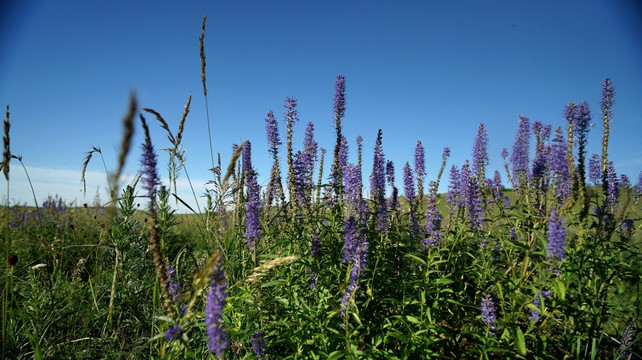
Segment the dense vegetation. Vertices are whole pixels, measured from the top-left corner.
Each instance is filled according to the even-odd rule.
[[[334,105],[336,144],[328,144],[333,163],[323,171],[325,152],[314,139],[314,124],[308,123],[303,146],[297,152],[292,142],[293,124],[298,121],[295,98],[286,99],[284,164],[280,164],[282,143],[275,114],[268,112],[265,121],[273,167],[267,186],[260,187],[252,163],[251,141],[237,145],[227,167],[212,155],[212,178],[202,210],[189,215],[176,215],[176,179],[187,171],[181,137],[190,102],[175,134],[159,113],[149,109],[139,110],[134,98],[124,121],[123,147],[118,169],[111,178],[113,201],[75,206],[55,197],[36,207],[7,203],[2,209],[2,250],[7,260],[2,273],[2,358],[208,358],[395,359],[452,358],[625,359],[642,357],[640,350],[642,258],[639,225],[642,184],[633,185],[625,175],[618,176],[608,156],[609,128],[615,93],[610,79],[604,80],[600,118],[604,124],[602,154],[587,155],[585,147],[591,116],[587,103],[565,105],[565,127],[553,127],[520,116],[514,144],[504,151],[505,173],[486,174],[489,165],[486,128],[480,123],[469,163],[448,165],[449,149],[443,149],[441,171],[428,182],[423,145],[418,141],[412,161],[401,165],[385,160],[383,134],[379,129],[366,193],[360,136],[356,141],[357,164],[348,164],[348,140],[341,127],[345,105],[345,78],[337,76]],[[119,190],[118,178],[130,145],[132,128],[138,118],[146,134],[139,176]],[[171,142],[168,184],[160,184],[156,154],[144,115],[151,114],[166,131]],[[9,145],[9,112],[7,108],[2,169],[8,182],[12,157]],[[448,193],[437,194],[443,171],[447,171]],[[403,169],[403,180],[395,180],[395,167]],[[85,165],[101,150],[95,147],[85,160]],[[206,92],[204,52],[202,48],[204,96]]]

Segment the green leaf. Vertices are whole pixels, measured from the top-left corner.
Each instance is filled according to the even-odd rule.
[[[419,324],[419,320],[416,317],[408,315],[406,316],[406,320],[410,322],[415,324]]]
[[[520,354],[520,355],[524,356],[528,353],[527,352],[524,335],[521,329],[522,328],[516,327],[515,333],[515,337],[517,349]]]
[[[418,262],[422,265],[425,266],[426,264],[425,260],[424,260],[419,257],[415,255],[410,254],[406,254],[405,256],[414,260]]]
[[[345,357],[348,352],[347,350],[337,350],[331,353],[330,353],[327,359],[330,360],[336,360]]]
[[[560,298],[561,300],[565,300],[566,290],[564,283],[560,281],[556,281],[554,284],[555,292]]]

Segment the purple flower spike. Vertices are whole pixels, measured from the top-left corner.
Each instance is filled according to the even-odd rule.
[[[601,183],[601,160],[598,154],[593,153],[590,158],[589,161],[589,167],[588,172],[589,180],[595,184],[597,185]]]
[[[487,326],[490,329],[489,334],[494,336],[494,330],[496,330],[495,322],[496,322],[495,306],[492,298],[489,294],[485,294],[485,295],[481,302],[481,312],[482,320]]]
[[[377,226],[376,229],[385,233],[388,229],[388,211],[386,202],[385,179],[386,172],[385,165],[386,164],[382,147],[382,130],[379,129],[374,150],[373,169],[370,179],[370,185],[372,198],[375,203],[375,212],[378,218]]]
[[[549,232],[548,239],[548,258],[550,259],[554,258],[559,260],[563,260],[565,256],[565,228],[564,221],[560,213],[559,213],[554,209],[552,209],[549,216],[548,225]]]
[[[529,318],[531,320],[535,322],[537,322],[540,318],[540,312],[543,310],[540,303],[540,298],[544,300],[551,296],[553,292],[549,291],[542,291],[533,301],[533,305],[540,309],[540,311],[535,310],[531,310],[531,314]]]
[[[265,355],[266,350],[266,346],[265,341],[262,335],[259,331],[257,331],[252,335],[251,340],[252,346],[254,354],[257,356],[259,360],[262,360],[264,355]]]
[[[166,269],[167,278],[168,284],[168,288],[171,298],[174,302],[178,300],[180,294],[179,291],[179,285],[177,280],[175,280],[176,273],[176,269],[170,265],[168,265]]]
[[[419,227],[417,218],[416,213],[416,196],[413,177],[412,169],[407,161],[403,169],[404,179],[404,193],[410,206],[409,217],[411,239],[417,239],[419,236]]]
[[[146,193],[146,197],[150,199],[154,199],[157,192],[157,187],[160,183],[157,171],[157,157],[155,153],[154,148],[151,142],[147,142],[142,145],[143,152],[141,161],[142,167],[142,186]]]
[[[261,236],[260,223],[260,213],[262,205],[260,198],[260,188],[257,181],[257,173],[252,169],[251,154],[251,143],[246,140],[243,150],[243,170],[246,178],[247,194],[247,202],[245,203],[246,213],[246,231],[245,236],[247,240],[248,248],[252,251],[254,247],[254,243],[259,240]]]
[[[225,281],[224,273],[217,262],[213,267],[211,284],[207,294],[205,313],[205,322],[207,327],[208,345],[208,350],[218,356],[222,356],[229,344],[229,337],[226,331],[220,327],[222,320],[222,316],[223,308],[226,303],[227,292],[226,291],[227,287]]]
[[[338,121],[344,117],[345,111],[345,78],[343,75],[339,74],[336,81],[335,86],[334,105],[334,109],[335,119]]]
[[[417,144],[415,148],[414,158],[415,172],[419,181],[423,181],[425,174],[426,176],[425,159],[425,155],[424,148],[421,141],[417,141]]]
[[[530,130],[529,119],[521,115],[516,136],[513,146],[513,150],[510,158],[513,168],[513,176],[519,184],[520,174],[523,181],[528,174],[529,164],[529,152]]]
[[[478,129],[475,139],[473,149],[473,171],[476,176],[478,180],[483,181],[485,178],[485,169],[489,163],[489,159],[487,151],[488,137],[486,130],[483,123],[480,123]]]
[[[605,78],[605,79],[602,85],[602,96],[600,105],[604,116],[610,119],[612,108],[614,104],[614,97],[615,93],[613,84],[610,78]]]
[[[165,338],[166,341],[171,341],[180,338],[182,335],[183,331],[178,324],[176,324],[172,326],[166,331]]]
[[[272,111],[269,111],[265,120],[266,122],[266,129],[268,141],[270,155],[274,158],[278,155],[278,146],[282,144],[279,137],[277,121]]]

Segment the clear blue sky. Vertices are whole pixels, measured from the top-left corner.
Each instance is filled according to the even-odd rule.
[[[369,177],[377,129],[382,128],[385,157],[395,162],[399,180],[404,161],[411,161],[415,143],[421,139],[426,149],[428,180],[435,179],[443,147],[450,146],[452,153],[449,164],[460,165],[470,157],[477,125],[482,121],[488,129],[491,170],[503,167],[501,148],[511,149],[519,114],[556,126],[565,125],[561,114],[566,103],[589,101],[595,122],[589,137],[589,152],[600,152],[602,131],[599,113],[601,82],[610,76],[617,90],[609,153],[618,173],[628,174],[635,184],[642,165],[642,8],[637,1],[189,1],[4,1],[0,7],[0,105],[11,105],[11,153],[23,156],[40,202],[49,195],[59,194],[68,200],[90,203],[98,187],[106,201],[104,169],[98,158],[89,165],[87,196],[81,194],[80,169],[86,152],[94,145],[102,148],[108,168],[114,170],[130,91],[136,92],[141,106],[158,110],[175,130],[189,94],[193,95],[183,141],[188,156],[187,167],[198,194],[204,193],[204,183],[211,178],[205,106],[200,77],[199,38],[203,14],[208,15],[205,39],[209,103],[214,147],[226,164],[233,144],[248,139],[252,142],[254,163],[265,185],[271,164],[267,150],[264,117],[272,109],[278,117],[282,140],[285,136],[283,105],[287,95],[298,99],[300,119],[295,128],[295,146],[300,150],[305,126],[310,121],[315,122],[318,145],[331,151],[335,142],[332,114],[333,85],[337,74],[344,74],[347,82],[347,108],[343,131],[351,145],[351,160],[356,162],[355,137],[364,136],[364,181]],[[11,203],[33,203],[20,163],[11,163]],[[142,133],[139,125],[125,172],[132,176],[138,171]],[[153,126],[152,135],[156,148],[168,147],[168,141],[153,117],[147,116]],[[160,173],[166,177],[167,154],[159,153]],[[2,176],[0,187],[5,197],[6,182]],[[324,166],[327,175],[331,159],[329,155]],[[191,198],[183,186],[181,196]]]

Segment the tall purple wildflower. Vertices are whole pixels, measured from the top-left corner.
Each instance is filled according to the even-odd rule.
[[[489,162],[489,157],[487,152],[488,138],[487,132],[483,123],[480,123],[476,134],[473,149],[473,155],[472,153],[473,161],[473,172],[477,178],[480,184],[485,180],[485,169]]]
[[[304,154],[299,151],[294,155],[293,168],[293,178],[292,182],[293,184],[294,196],[297,204],[304,206],[308,203],[306,193],[307,188],[306,184],[307,174],[306,174]]]
[[[276,158],[278,155],[278,147],[282,144],[280,140],[277,121],[272,111],[269,111],[265,120],[266,124],[266,129],[267,137],[269,148],[268,150],[272,158]]]
[[[574,107],[575,111],[573,120],[574,122],[574,127],[578,142],[578,170],[581,181],[583,181],[585,176],[584,169],[585,148],[588,134],[591,124],[591,117],[589,105],[586,101]]]
[[[177,324],[170,326],[166,332],[165,337],[164,337],[166,341],[172,341],[181,337],[183,333],[183,331],[179,325],[180,324]]]
[[[247,202],[245,203],[246,215],[246,231],[245,236],[247,240],[248,247],[252,252],[255,242],[259,240],[261,236],[260,223],[260,212],[262,204],[260,198],[260,188],[257,181],[257,175],[252,167],[251,154],[251,143],[247,140],[243,146],[243,170],[246,182],[247,190]]]
[[[288,170],[288,191],[292,202],[294,202],[294,169],[293,146],[293,127],[295,122],[298,121],[297,100],[291,97],[287,97],[285,104],[285,114],[287,137],[286,142]]]
[[[341,121],[345,114],[345,79],[343,75],[339,74],[335,83],[334,103],[333,105],[335,125],[336,135],[336,143],[334,151],[334,158],[330,174],[330,185],[334,194],[334,199],[338,198],[342,196],[342,185],[341,181],[343,177],[343,167],[345,166],[345,162],[341,165],[341,149],[343,145],[342,142],[345,141],[341,131]]]
[[[312,234],[311,249],[311,255],[316,258],[319,258],[321,255],[321,253],[320,236],[318,231],[315,231],[313,235]]]
[[[303,200],[304,198],[303,205],[307,205],[311,203],[313,186],[314,168],[317,157],[318,145],[314,138],[314,124],[310,122],[307,124],[304,141],[304,149],[301,154],[301,159],[300,159],[303,172],[303,194],[304,192]]]
[[[614,87],[610,78],[605,78],[602,87],[602,94],[600,106],[602,111],[603,125],[603,131],[602,154],[601,165],[603,185],[604,190],[607,190],[608,185],[606,182],[608,176],[608,172],[607,168],[608,164],[608,149],[610,130],[610,123],[612,119],[612,108],[614,104]]]
[[[176,269],[170,265],[169,264],[166,268],[166,273],[167,277],[169,294],[171,298],[174,302],[178,300],[180,294],[179,289],[179,284],[177,280],[175,279],[176,273]]]
[[[639,198],[642,197],[642,171],[641,171],[638,178],[638,182],[635,188],[635,192],[634,196],[635,198]]]
[[[273,160],[273,164],[270,177],[270,181],[268,185],[266,201],[268,207],[272,205],[272,201],[277,195],[284,202],[284,196],[283,187],[281,181],[281,175],[278,154],[278,147],[282,144],[279,137],[277,121],[272,111],[269,111],[265,120],[266,122],[266,130],[269,148],[268,150]]]
[[[459,170],[456,165],[452,165],[449,174],[449,183],[447,197],[446,202],[452,207],[454,213],[454,208],[458,207],[460,203],[460,194],[459,189],[460,191],[459,182],[460,174]]]
[[[596,185],[601,184],[602,176],[601,166],[599,154],[593,153],[589,159],[588,170],[588,177],[591,182]]]
[[[548,223],[548,228],[549,232],[548,239],[548,248],[547,254],[549,259],[555,258],[562,261],[565,257],[565,224],[561,214],[555,209],[552,209],[549,216]]]
[[[543,291],[538,294],[538,295],[533,301],[533,305],[539,309],[541,310],[539,311],[532,309],[531,312],[529,319],[535,322],[537,322],[540,318],[540,313],[543,309],[540,302],[540,299],[544,300],[551,296],[553,293],[550,291]]]
[[[418,239],[419,235],[419,226],[417,218],[416,210],[417,210],[416,196],[414,184],[413,173],[411,167],[407,161],[403,169],[404,189],[404,193],[410,206],[409,215],[410,233],[413,240]]]
[[[620,181],[619,183],[620,187],[627,190],[631,188],[631,183],[629,177],[625,174],[621,174],[620,177]]]
[[[344,170],[344,182],[345,186],[344,191],[344,203],[347,208],[346,215],[352,215],[358,218],[362,218],[364,213],[362,191],[362,175],[359,167],[349,163]]]
[[[143,188],[145,191],[147,199],[148,198],[153,202],[157,193],[157,188],[160,184],[160,182],[157,170],[157,158],[151,141],[147,141],[141,145],[143,150],[141,162],[142,168],[142,175],[141,179]]]
[[[382,130],[379,128],[374,150],[373,169],[370,179],[370,186],[372,198],[375,208],[375,215],[377,219],[376,229],[385,233],[388,229],[388,213],[386,201],[385,184],[385,177],[386,173],[385,168],[385,160],[382,145]]]
[[[334,103],[333,105],[335,120],[339,120],[343,118],[345,114],[345,103],[346,105],[345,96],[345,77],[338,73],[335,85]]]
[[[353,255],[349,281],[342,297],[341,316],[344,322],[347,321],[347,313],[350,301],[354,296],[359,288],[359,284],[358,280],[361,276],[365,268],[368,251],[368,241],[362,236],[356,247]]]
[[[503,199],[503,195],[502,188],[503,188],[501,176],[500,172],[497,170],[495,170],[494,173],[492,185],[492,190],[493,196],[496,200],[500,200]]]
[[[558,127],[554,138],[549,159],[550,174],[552,178],[552,184],[555,189],[555,193],[560,203],[570,196],[571,185],[572,181],[571,175],[569,169],[569,164],[567,158],[567,151],[566,142],[563,135],[562,128]]]
[[[251,342],[254,354],[256,355],[259,360],[262,360],[264,355],[265,355],[266,350],[266,346],[265,341],[260,331],[255,331],[251,338]]]
[[[489,335],[494,335],[494,330],[496,330],[496,324],[495,326],[496,321],[495,306],[492,298],[489,294],[485,294],[481,302],[481,311],[482,321],[485,323],[489,330]]]
[[[550,125],[543,125],[540,121],[535,121],[532,128],[536,138],[536,144],[535,157],[533,161],[532,172],[532,177],[535,179],[542,179],[546,178],[548,167],[548,152],[546,148],[545,143],[548,139],[550,135]]]
[[[229,344],[229,337],[226,331],[220,327],[222,322],[222,315],[223,309],[226,303],[227,289],[224,273],[220,266],[218,260],[213,267],[212,273],[211,284],[207,293],[205,309],[205,321],[207,329],[208,343],[208,350],[218,356],[222,356]]]
[[[463,194],[464,205],[467,209],[470,222],[471,228],[479,230],[482,224],[483,212],[480,184],[472,174],[468,164],[468,161],[462,168],[460,176],[460,194]]]
[[[442,217],[437,208],[436,196],[437,194],[437,183],[431,180],[429,187],[429,192],[427,200],[426,219],[426,232],[422,250],[424,250],[430,246],[436,246],[441,241],[442,237],[440,230]]]
[[[518,187],[524,186],[523,182],[528,180],[529,158],[530,125],[528,117],[520,116],[517,133],[513,146],[512,154],[511,154],[510,159],[513,169],[513,175]]]
[[[417,177],[417,187],[419,199],[420,203],[423,199],[424,193],[424,179],[426,175],[425,158],[425,151],[421,141],[417,141],[414,154],[414,159],[415,173]]]
[[[608,162],[607,167],[607,190],[606,203],[609,209],[613,212],[616,206],[619,195],[619,183],[615,169],[612,162]]]
[[[348,143],[346,138],[342,136],[340,142],[336,162],[332,164],[329,179],[329,186],[326,191],[326,195],[334,206],[338,205],[340,197],[343,196],[343,178],[348,156]]]
[[[388,183],[392,189],[392,193],[390,197],[388,206],[391,211],[396,211],[400,208],[400,204],[398,200],[398,189],[395,185],[395,172],[394,163],[389,160],[386,164],[386,178]]]
[[[359,239],[357,231],[357,224],[354,215],[350,215],[344,222],[344,229],[345,233],[344,242],[343,255],[342,262],[347,263],[352,262],[356,257],[357,250],[359,245]]]

